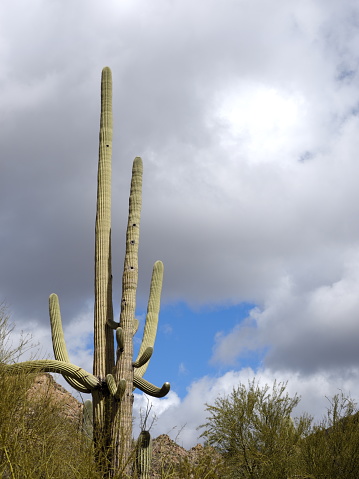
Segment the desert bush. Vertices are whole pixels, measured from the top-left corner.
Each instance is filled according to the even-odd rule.
[[[13,344],[11,336],[14,327],[10,322],[6,309],[4,305],[0,306],[0,381],[1,385],[0,404],[0,474],[2,478],[56,479],[85,477],[90,479],[98,477],[95,473],[92,446],[83,432],[80,408],[72,414],[66,401],[60,399],[54,392],[53,382],[49,380],[41,390],[34,392],[33,387],[36,380],[36,374],[25,372],[19,372],[15,374],[7,374],[1,364],[16,361],[29,346],[30,338],[21,338],[18,344]]]
[[[312,432],[301,444],[301,449],[302,469],[309,477],[331,479],[343,478],[348,479],[358,479],[359,451],[359,413],[357,405],[353,399],[341,392],[329,400],[329,406],[326,415],[321,422],[313,427]]]
[[[92,478],[96,477],[91,444],[86,438],[81,426],[80,417],[68,417],[68,405],[60,401],[54,396],[50,382],[47,390],[32,394],[28,394],[35,379],[34,375],[27,374],[5,375],[0,372],[0,379],[2,386],[2,393],[0,397],[0,475],[4,478],[42,478],[46,479],[75,478],[81,477]]]
[[[298,472],[299,448],[300,440],[308,433],[311,419],[305,415],[292,420],[291,414],[299,401],[299,396],[290,397],[286,391],[286,384],[276,383],[271,388],[267,385],[260,387],[254,380],[246,386],[242,384],[233,390],[230,395],[217,398],[214,405],[207,405],[207,410],[210,414],[207,423],[202,426],[205,430],[202,435],[206,439],[208,444],[213,446],[222,454],[229,469],[223,477],[249,479],[286,479]]]

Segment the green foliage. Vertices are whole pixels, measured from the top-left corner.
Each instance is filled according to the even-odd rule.
[[[290,397],[286,391],[286,384],[274,383],[272,390],[268,386],[260,387],[254,379],[247,387],[242,384],[233,390],[229,396],[217,398],[214,405],[207,405],[207,410],[210,414],[207,423],[201,426],[205,429],[202,436],[206,438],[208,444],[213,446],[222,453],[231,470],[225,477],[256,478],[260,479],[279,478],[286,479],[297,470],[299,449],[298,445],[301,439],[308,433],[311,420],[306,415],[292,421],[291,415],[299,400],[298,396]]]
[[[173,474],[165,477],[172,477],[178,479],[188,478],[195,479],[220,479],[226,477],[230,470],[225,461],[221,456],[219,456],[213,448],[206,446],[201,452],[195,461],[191,461],[188,457],[183,458],[177,463],[172,463],[172,467],[169,467]]]
[[[92,401],[90,400],[86,400],[83,405],[82,426],[84,434],[90,439],[92,440],[93,438],[93,410]]]
[[[359,459],[359,411],[355,401],[341,393],[329,400],[330,404],[325,417],[319,424],[312,426],[310,416],[304,415],[293,420],[291,415],[299,400],[298,396],[290,397],[286,392],[286,384],[275,383],[271,389],[267,385],[261,388],[254,380],[247,385],[242,385],[234,389],[230,395],[217,398],[214,405],[206,405],[209,412],[208,422],[201,427],[205,428],[202,436],[222,454],[229,469],[222,474],[222,478],[261,479],[335,479],[340,478],[357,479]]]
[[[330,404],[325,418],[317,425],[313,429],[312,434],[304,440],[301,446],[303,464],[302,465],[303,470],[307,472],[308,477],[332,479],[342,478],[349,479],[358,479],[359,455],[359,413],[357,405],[351,398],[346,396],[341,392],[329,400]]]
[[[92,456],[92,446],[86,438],[79,426],[79,419],[70,419],[66,414],[66,404],[55,399],[49,390],[35,396],[29,395],[29,390],[35,379],[33,375],[22,373],[10,376],[0,373],[0,379],[2,383],[2,393],[0,397],[0,476],[4,478],[42,478],[55,479],[84,477],[89,478],[96,478],[95,466]]]
[[[156,458],[156,476],[151,475],[149,467],[151,456],[151,441],[148,433],[142,432],[136,448],[133,443],[130,462],[137,457],[137,468],[128,475],[123,464],[112,477],[119,478],[198,479],[241,478],[272,479],[356,479],[359,460],[359,413],[356,403],[342,393],[336,395],[331,399],[326,416],[319,424],[311,427],[311,421],[306,415],[293,420],[291,416],[299,401],[298,396],[290,397],[286,391],[286,384],[274,383],[273,387],[260,387],[254,380],[247,385],[241,385],[234,389],[230,395],[218,398],[213,405],[206,405],[209,415],[203,435],[207,440],[207,445],[200,447],[191,455],[159,454]],[[18,369],[16,374],[9,375],[5,368],[0,368],[0,380],[2,384],[0,399],[0,477],[7,479],[47,479],[78,478],[99,479],[105,476],[98,471],[94,458],[94,449],[89,437],[92,433],[91,401],[86,401],[82,415],[78,410],[69,415],[69,404],[55,397],[49,382],[48,387],[35,394],[31,393],[36,375],[23,368]],[[6,357],[10,361],[19,357],[28,344],[21,340],[19,345],[11,346],[10,336],[12,329],[5,307],[0,312],[0,357]],[[144,420],[144,426],[149,415],[149,409]]]
[[[0,477],[15,479],[46,479],[81,478],[85,477],[90,479],[100,477],[96,474],[93,456],[93,448],[81,426],[79,411],[69,415],[69,405],[54,396],[50,381],[47,387],[42,389],[41,393],[33,394],[32,389],[36,376],[23,370],[11,375],[7,373],[6,368],[0,368],[0,380],[2,385],[0,399]],[[0,357],[10,362],[18,358],[28,348],[28,341],[21,339],[17,345],[12,345],[11,334],[12,329],[5,307],[0,310]]]

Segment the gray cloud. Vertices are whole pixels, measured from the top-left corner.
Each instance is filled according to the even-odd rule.
[[[93,288],[93,261],[100,71],[107,63],[113,69],[115,129],[113,179],[114,280],[118,298],[119,293],[131,163],[134,156],[143,155],[145,166],[141,254],[140,304],[146,296],[152,263],[158,258],[165,261],[164,301],[182,300],[192,304],[255,302],[260,308],[253,328],[245,331],[246,344],[242,341],[243,329],[237,327],[230,336],[217,338],[215,357],[225,362],[237,359],[223,356],[227,342],[238,338],[238,356],[244,347],[270,347],[265,363],[272,368],[286,367],[308,372],[327,367],[353,366],[357,360],[354,342],[358,304],[352,300],[357,283],[351,276],[358,249],[358,114],[358,8],[355,2],[303,2],[295,6],[281,0],[274,6],[268,2],[204,1],[136,2],[53,2],[39,1],[30,11],[24,0],[0,6],[2,40],[0,85],[1,129],[0,219],[1,223],[0,296],[9,302],[14,320],[22,324],[36,318],[41,325],[47,323],[47,295],[58,292],[66,325],[87,311]],[[332,305],[331,314],[320,305]]]

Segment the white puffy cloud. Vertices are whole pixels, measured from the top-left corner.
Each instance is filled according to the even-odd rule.
[[[235,326],[233,330],[226,335],[219,333],[216,339],[212,361],[227,364],[233,364],[249,351],[268,349],[263,363],[267,366],[279,370],[305,371],[310,372],[332,369],[338,370],[355,367],[358,363],[357,338],[359,334],[359,324],[357,320],[359,312],[359,301],[357,293],[359,284],[358,267],[358,259],[359,249],[350,251],[338,270],[336,279],[329,275],[328,282],[319,281],[312,277],[310,287],[302,283],[300,278],[287,276],[268,296],[262,308],[254,308],[244,322]]]
[[[329,405],[329,399],[341,391],[347,396],[355,398],[359,396],[359,390],[357,382],[358,368],[343,376],[327,373],[304,375],[266,369],[261,369],[255,372],[250,367],[240,370],[231,370],[224,375],[216,378],[207,376],[191,384],[184,399],[180,400],[175,393],[170,392],[166,399],[145,398],[145,396],[135,395],[135,410],[137,417],[141,408],[143,413],[148,405],[152,405],[151,414],[157,416],[151,428],[152,437],[156,437],[161,434],[167,434],[179,444],[188,449],[203,440],[200,436],[203,431],[199,426],[206,423],[207,413],[205,409],[205,404],[213,405],[216,398],[229,395],[233,389],[241,384],[248,385],[248,381],[256,380],[261,387],[268,385],[272,387],[275,381],[287,384],[286,390],[291,397],[300,396],[300,403],[293,412],[293,416],[297,417],[306,413],[313,417],[313,423],[319,423],[324,416]],[[136,420],[135,435],[139,432],[138,423]],[[151,424],[150,420],[147,425]]]

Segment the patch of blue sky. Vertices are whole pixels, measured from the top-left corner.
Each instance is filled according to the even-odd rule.
[[[161,306],[158,331],[153,355],[146,373],[146,379],[159,386],[166,381],[170,381],[172,390],[183,398],[186,394],[187,389],[191,383],[207,375],[212,376],[219,376],[232,369],[233,365],[219,365],[211,362],[216,335],[220,332],[225,336],[247,318],[250,311],[256,305],[245,303],[236,305],[212,307],[204,307],[200,309],[195,309],[183,302]],[[246,351],[237,362],[239,367],[251,367],[255,370],[263,359],[263,351]],[[140,341],[136,341],[135,350],[138,350]],[[144,319],[144,312],[139,316]],[[136,336],[141,337],[142,331]],[[141,321],[142,328],[145,321]]]

